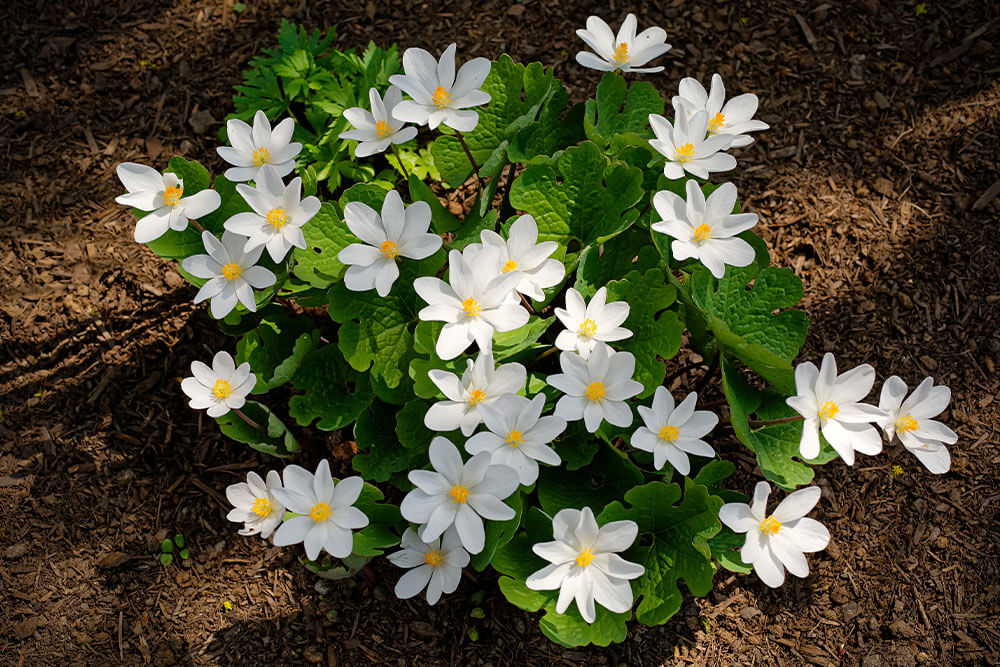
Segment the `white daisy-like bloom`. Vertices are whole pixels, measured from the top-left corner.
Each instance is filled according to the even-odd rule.
[[[492,351],[480,352],[474,363],[470,358],[460,380],[456,374],[440,369],[428,370],[429,378],[447,398],[430,406],[424,418],[425,427],[438,432],[445,432],[460,428],[463,435],[470,436],[484,419],[480,408],[490,405],[504,394],[515,394],[523,388],[526,380],[526,368],[520,363],[503,364],[495,369]]]
[[[632,379],[635,366],[635,358],[631,353],[622,351],[616,352],[601,342],[586,360],[574,352],[561,352],[560,359],[561,373],[548,376],[547,383],[566,394],[557,402],[554,414],[568,421],[584,420],[587,430],[593,434],[604,420],[620,428],[632,425],[633,417],[630,407],[625,401],[643,391],[643,384]]]
[[[224,232],[220,241],[209,230],[202,233],[203,244],[208,254],[189,256],[182,261],[182,268],[197,278],[208,279],[196,295],[194,304],[210,298],[210,312],[215,319],[222,319],[236,307],[237,302],[241,303],[251,312],[256,312],[256,304],[253,290],[265,288],[274,285],[276,281],[275,273],[265,267],[256,265],[264,249],[262,245],[250,251],[245,250],[246,238],[229,231]]]
[[[699,259],[716,278],[723,278],[726,265],[741,267],[751,264],[755,258],[755,251],[749,243],[735,235],[754,227],[759,217],[753,213],[732,213],[737,200],[737,187],[731,183],[723,184],[706,197],[695,179],[686,182],[687,200],[668,190],[657,192],[653,198],[653,205],[662,220],[651,225],[652,230],[672,237],[671,250],[674,258],[679,261],[690,258]]]
[[[590,16],[587,20],[586,29],[577,29],[576,34],[595,52],[581,51],[576,54],[576,61],[582,66],[602,71],[611,71],[620,70],[624,72],[655,73],[663,71],[664,66],[642,67],[652,60],[664,54],[672,48],[666,41],[666,32],[660,27],[651,27],[636,35],[637,21],[635,14],[628,13],[616,36],[607,23],[597,16]]]
[[[521,279],[519,270],[498,274],[482,268],[499,266],[499,250],[491,246],[485,246],[473,256],[476,262],[469,262],[457,249],[449,253],[449,283],[432,276],[419,277],[414,282],[415,292],[430,305],[419,311],[418,316],[422,321],[439,321],[446,322],[435,345],[436,352],[441,359],[452,359],[465,351],[475,341],[482,352],[491,350],[493,333],[515,330],[527,323],[530,314],[520,304],[515,290]]]
[[[226,170],[225,177],[232,182],[256,180],[261,166],[270,165],[282,178],[293,171],[295,165],[294,160],[302,148],[302,144],[290,141],[294,131],[294,119],[286,118],[272,129],[267,117],[261,109],[255,113],[252,127],[240,119],[230,119],[227,124],[227,133],[231,146],[221,146],[216,149],[221,158],[234,166]]]
[[[708,134],[708,113],[700,110],[689,119],[683,109],[675,109],[674,125],[661,115],[649,114],[649,123],[657,139],[649,140],[650,146],[665,157],[664,176],[673,180],[683,178],[686,172],[703,179],[707,179],[710,173],[727,171],[736,167],[737,163],[734,157],[723,152],[730,147],[733,137],[722,134]]]
[[[553,519],[553,541],[534,544],[532,551],[550,563],[527,578],[526,585],[533,590],[559,590],[556,608],[557,613],[564,613],[574,599],[583,619],[588,623],[593,623],[596,617],[595,602],[615,613],[622,613],[631,609],[634,599],[630,580],[640,577],[645,571],[643,566],[624,559],[617,554],[632,546],[638,534],[638,525],[632,520],[613,521],[599,527],[590,507],[580,510],[568,508],[559,511]]]
[[[344,558],[350,555],[353,549],[353,532],[368,525],[369,519],[361,510],[354,506],[363,488],[363,482],[360,476],[354,476],[335,482],[332,477],[328,461],[324,458],[319,464],[314,474],[297,465],[289,465],[283,471],[283,487],[274,489],[272,493],[289,511],[298,515],[285,520],[274,534],[273,543],[277,546],[286,546],[303,543],[309,560],[316,560],[323,549],[336,558]]]
[[[404,74],[397,74],[390,77],[390,82],[400,88],[413,99],[400,102],[391,112],[397,120],[428,126],[433,130],[442,123],[459,132],[470,132],[478,125],[479,113],[468,108],[482,105],[490,102],[491,96],[480,88],[491,70],[490,60],[481,57],[475,58],[463,64],[456,74],[455,56],[457,45],[452,42],[438,60],[422,48],[409,48],[404,52],[402,60]]]
[[[339,135],[340,139],[360,141],[355,151],[356,158],[365,157],[386,151],[391,145],[404,143],[411,140],[417,136],[417,128],[408,125],[392,116],[393,109],[402,101],[402,91],[396,86],[390,86],[386,92],[384,100],[373,86],[369,92],[371,111],[358,107],[352,107],[345,110],[343,115],[352,124],[354,129],[343,132]]]
[[[267,473],[266,482],[255,471],[248,472],[247,481],[229,485],[226,490],[226,497],[234,507],[227,515],[228,520],[237,523],[243,523],[244,527],[238,531],[240,535],[249,536],[259,534],[266,540],[282,521],[286,509],[273,494],[273,490],[281,487],[281,479],[278,472],[272,470]]]
[[[878,408],[860,402],[871,391],[875,378],[874,368],[866,363],[838,376],[836,362],[832,353],[825,353],[819,370],[811,361],[800,364],[795,368],[796,396],[786,398],[786,403],[805,419],[800,444],[800,454],[807,459],[818,457],[820,450],[819,431],[848,465],[854,465],[855,451],[868,455],[879,454],[882,449],[882,440],[877,430],[871,423],[884,421],[885,413]]]
[[[362,202],[348,202],[344,208],[344,219],[351,232],[364,242],[351,244],[339,251],[338,260],[349,267],[344,276],[344,285],[351,291],[367,291],[374,288],[380,297],[387,296],[399,274],[398,260],[402,257],[417,260],[426,259],[442,246],[442,237],[428,231],[431,219],[431,211],[428,203],[419,201],[405,207],[398,192],[391,190],[385,195],[380,214]]]
[[[214,356],[211,367],[200,361],[192,361],[191,368],[192,377],[183,378],[180,389],[190,398],[189,406],[195,409],[205,409],[209,417],[218,418],[233,409],[240,409],[245,405],[246,397],[255,386],[256,377],[251,371],[250,363],[244,362],[237,367],[233,358],[228,352],[220,351]]]
[[[462,255],[468,258],[485,246],[491,246],[499,249],[499,271],[503,273],[519,271],[522,277],[515,290],[537,301],[544,300],[544,289],[558,284],[565,275],[565,268],[562,262],[556,259],[551,259],[550,255],[558,249],[558,244],[553,241],[537,243],[538,233],[536,222],[531,215],[525,214],[516,219],[510,226],[506,240],[492,230],[483,230],[480,235],[482,244],[469,244]]]
[[[720,508],[719,519],[736,533],[746,533],[745,543],[740,552],[741,559],[752,566],[758,577],[768,586],[774,588],[781,586],[785,579],[785,569],[799,577],[808,577],[809,568],[804,554],[820,551],[829,544],[830,534],[826,527],[818,521],[804,516],[816,506],[821,494],[820,488],[813,486],[798,490],[785,497],[770,515],[765,512],[770,489],[768,482],[761,481],[756,485],[751,506],[744,503],[727,503]]]
[[[462,569],[470,563],[470,554],[461,546],[461,541],[455,528],[451,527],[439,538],[425,543],[410,527],[405,530],[401,539],[401,549],[387,556],[392,563],[399,567],[410,569],[398,579],[394,593],[401,599],[410,599],[426,589],[426,601],[432,606],[439,600],[442,594],[450,594],[456,590],[461,580]]]
[[[879,407],[885,414],[879,422],[889,440],[896,436],[907,450],[914,454],[931,473],[942,474],[948,471],[951,465],[950,454],[946,446],[958,441],[958,435],[946,425],[933,419],[947,408],[951,395],[950,388],[941,385],[935,386],[932,377],[925,378],[910,396],[906,397],[908,387],[900,377],[893,375],[884,383],[881,392]]]
[[[510,394],[501,397],[491,405],[482,406],[480,410],[488,431],[475,434],[466,443],[465,448],[470,454],[489,453],[493,464],[507,466],[517,471],[521,485],[531,485],[537,480],[539,473],[539,462],[554,466],[561,464],[561,457],[548,445],[566,429],[566,420],[556,416],[541,416],[545,402],[545,396],[539,392],[530,400],[522,396]]]
[[[758,108],[758,97],[751,93],[741,94],[725,102],[725,89],[721,76],[717,73],[712,76],[710,91],[706,91],[703,85],[694,78],[686,77],[679,82],[678,93],[672,100],[675,109],[682,108],[689,119],[700,111],[705,111],[708,119],[707,130],[709,134],[720,134],[732,136],[731,147],[742,147],[751,144],[755,139],[746,133],[770,129],[766,123],[752,119]]]
[[[119,204],[150,212],[137,221],[134,231],[134,240],[139,243],[147,243],[160,237],[170,229],[181,231],[187,228],[190,219],[198,219],[216,210],[221,204],[220,195],[214,190],[206,189],[184,197],[184,182],[171,172],[161,173],[151,167],[135,163],[120,163],[115,170],[128,193],[116,197],[115,201]]]
[[[433,470],[412,470],[407,477],[416,487],[404,497],[400,507],[403,519],[420,525],[418,536],[425,542],[431,542],[439,537],[451,526],[455,527],[463,548],[471,554],[478,554],[485,546],[485,532],[483,519],[503,521],[513,518],[516,512],[502,501],[516,491],[519,485],[518,476],[512,468],[492,464],[488,453],[477,454],[464,463],[457,447],[449,439],[438,436],[433,439],[429,448],[429,457]]]
[[[225,221],[224,229],[248,237],[243,250],[248,252],[264,246],[274,262],[281,263],[292,247],[306,249],[302,226],[315,216],[321,205],[318,197],[310,196],[302,199],[302,178],[295,177],[286,187],[275,170],[265,164],[259,171],[254,187],[241,183],[235,188],[253,210],[235,214]]]
[[[652,407],[638,406],[638,411],[645,425],[637,429],[632,436],[631,445],[638,449],[654,453],[654,465],[657,470],[662,469],[667,460],[682,475],[688,475],[690,471],[689,454],[705,457],[715,457],[715,451],[708,443],[701,439],[715,427],[719,420],[718,416],[710,411],[696,410],[697,393],[693,392],[687,395],[681,403],[675,407],[673,396],[662,385],[655,390]]]
[[[627,339],[633,335],[629,329],[620,326],[629,317],[630,305],[624,301],[607,302],[607,287],[601,287],[596,292],[588,304],[577,290],[569,288],[566,295],[566,308],[554,308],[554,314],[566,328],[558,334],[554,345],[561,350],[578,352],[582,358],[587,359],[596,345]]]

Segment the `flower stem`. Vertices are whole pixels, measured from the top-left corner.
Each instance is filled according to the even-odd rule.
[[[264,428],[263,427],[240,410],[238,409],[232,408],[232,411],[238,416],[246,423],[257,430],[264,432]]]
[[[802,416],[796,416],[772,420],[761,420],[747,419],[752,428],[761,428],[769,426],[805,420]]]
[[[484,184],[482,179],[479,174],[480,167],[475,160],[461,133],[456,132],[455,136],[457,137],[468,158],[476,176],[480,192],[484,189]]]
[[[523,305],[531,314],[535,314],[535,311],[530,303],[523,294],[519,294]]]
[[[390,147],[397,160],[400,169],[404,175],[407,181],[409,180],[409,174],[406,169],[400,156],[396,149],[394,144],[390,144]]]
[[[201,233],[205,232],[206,231],[204,227],[195,219],[189,219],[190,224],[194,227]]]
[[[533,366],[539,362],[546,357],[558,351],[558,349],[554,345],[543,352],[539,355],[531,362],[530,366]]]

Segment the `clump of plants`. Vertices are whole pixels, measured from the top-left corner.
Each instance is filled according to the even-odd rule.
[[[648,64],[670,48],[660,27],[638,32],[631,13],[616,34],[596,16],[578,34],[591,50],[577,54],[580,65],[606,71],[591,100],[570,106],[564,85],[542,64],[475,58],[458,66],[454,43],[438,57],[415,47],[403,52],[401,74],[385,63],[339,106],[314,114],[341,79],[316,76],[333,41],[285,26],[281,48],[254,62],[260,79],[239,104],[218,154],[232,166],[213,180],[200,164],[174,157],[165,171],[128,163],[117,168],[136,216],[136,240],[178,264],[224,332],[235,337],[235,356],[222,350],[208,364],[195,360],[181,388],[231,438],[278,457],[295,457],[300,444],[286,424],[354,437],[353,474],[335,480],[327,458],[312,472],[293,463],[228,487],[229,519],[278,546],[302,545],[310,569],[345,577],[383,554],[402,570],[394,591],[403,599],[423,594],[430,605],[459,588],[464,570],[497,570],[500,590],[513,605],[540,614],[541,631],[564,646],[623,641],[629,619],[651,626],[665,623],[682,605],[681,580],[694,596],[706,595],[719,568],[756,575],[770,587],[810,572],[805,554],[824,549],[831,536],[821,523],[806,516],[820,500],[819,487],[809,486],[815,465],[879,453],[895,437],[935,474],[947,471],[956,434],[933,418],[945,409],[951,394],[928,377],[912,393],[898,376],[884,382],[878,407],[864,402],[876,379],[869,364],[839,372],[833,355],[795,364],[809,321],[801,310],[802,284],[790,269],[772,266],[766,245],[754,232],[759,216],[742,210],[735,185],[718,177],[738,166],[734,152],[768,126],[754,118],[759,100],[750,93],[728,98],[718,74],[708,87],[685,77],[668,103],[654,85],[631,75],[663,71]],[[400,188],[382,179],[350,185],[327,174],[331,196],[304,195],[303,165],[338,164],[316,155],[319,146],[351,146],[353,167],[335,170],[371,181],[370,160],[391,150],[402,173],[397,147],[428,151],[442,180],[410,172]],[[725,486],[735,467],[719,453],[720,416],[756,457],[762,477],[751,497]],[[696,392],[675,397],[665,385],[691,369],[675,360],[685,344],[703,360],[698,365],[721,382],[726,406],[705,406]],[[474,187],[475,201],[463,216],[452,215],[435,193]],[[771,483],[790,494],[768,510]]]

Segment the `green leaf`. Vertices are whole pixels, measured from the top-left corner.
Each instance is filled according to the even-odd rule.
[[[592,434],[588,433],[582,420],[567,423],[567,428],[562,437],[553,443],[553,447],[562,460],[561,466],[568,471],[577,470],[591,463],[600,446],[600,441]]]
[[[216,419],[222,433],[236,441],[247,444],[254,449],[278,457],[286,457],[299,450],[299,446],[294,436],[277,416],[263,404],[253,401],[247,401],[241,411],[248,417],[262,427],[263,430],[255,428],[247,423],[232,411]]]
[[[166,554],[168,553],[172,553],[174,549],[174,544],[171,539],[167,538],[161,542],[161,552]]]
[[[315,287],[324,289],[339,280],[346,267],[337,258],[338,253],[347,246],[358,241],[349,230],[332,203],[324,202],[317,214],[302,228],[306,243],[306,249],[294,248],[295,263],[294,272],[296,277]]]
[[[493,351],[495,363],[499,363],[534,345],[540,337],[557,318],[551,317],[543,319],[536,316],[531,316],[526,324],[519,328],[506,332],[494,334]]]
[[[428,450],[431,440],[436,434],[428,429],[424,424],[424,418],[429,408],[429,403],[418,399],[410,400],[397,414],[395,422],[395,432],[399,442],[406,448],[419,452],[422,456],[421,461],[426,462],[428,458]],[[411,467],[416,468],[423,467],[423,463]]]
[[[618,279],[634,270],[644,273],[649,269],[659,266],[660,258],[655,248],[649,246],[649,231],[634,226],[599,245],[594,245],[581,253],[573,287],[588,301],[599,288],[606,285],[609,281]]]
[[[366,482],[355,506],[369,518],[369,525],[363,529],[354,533],[352,554],[357,556],[370,557],[381,555],[385,549],[400,543],[397,531],[401,531],[404,524],[398,507],[394,505],[383,503],[384,495],[379,489]]]
[[[597,88],[596,99],[587,100],[584,127],[588,139],[602,145],[607,145],[613,136],[629,132],[651,137],[648,118],[650,114],[664,114],[665,103],[659,92],[648,81],[638,81],[629,87],[624,77],[616,73],[612,72],[604,75]]]
[[[676,505],[681,498],[681,488],[676,484],[653,482],[632,489],[625,494],[626,506],[617,501],[610,503],[599,516],[598,523],[622,520],[633,520],[639,525],[639,537],[635,545],[624,554],[625,559],[644,565],[646,572],[633,583],[633,589],[641,600],[636,610],[637,621],[650,626],[664,623],[679,610],[683,597],[677,583],[682,578],[695,596],[705,596],[711,589],[715,568],[711,561],[707,540],[720,531],[718,515],[723,500],[709,494],[707,488],[686,480],[683,501]]]
[[[481,571],[489,565],[497,549],[508,543],[512,538],[518,529],[524,509],[523,497],[521,493],[516,492],[510,497],[502,501],[516,511],[514,518],[504,521],[489,520],[485,522],[485,542],[483,550],[479,553],[471,556],[470,565],[477,571]]]
[[[414,175],[411,175],[408,182],[409,191],[412,201],[423,201],[431,207],[431,224],[435,233],[441,234],[458,229],[461,223],[457,217],[452,214],[443,206],[438,198],[431,189]]]
[[[747,574],[753,570],[752,566],[747,564],[742,561],[739,551],[745,543],[746,534],[737,534],[723,524],[719,533],[711,538],[708,542],[712,556],[721,566],[730,571],[742,574]]]
[[[237,344],[236,364],[248,362],[258,379],[253,393],[263,393],[290,381],[301,364],[303,358],[320,344],[320,335],[312,321],[307,316],[291,317],[284,315],[266,317],[256,328],[246,333]]]
[[[643,384],[644,389],[637,397],[644,398],[652,394],[663,382],[666,372],[665,360],[671,359],[677,352],[681,344],[684,328],[675,311],[666,309],[675,302],[676,291],[674,287],[666,283],[666,276],[661,269],[651,269],[643,273],[634,270],[619,281],[613,281],[608,284],[608,301],[623,300],[630,304],[630,314],[623,326],[634,333],[630,338],[616,342],[615,346],[635,354],[636,370],[633,378]]]
[[[642,482],[642,473],[622,452],[606,444],[601,444],[591,463],[579,470],[569,471],[559,467],[541,466],[537,489],[539,503],[546,513],[553,516],[560,510],[568,507],[579,508],[589,506],[596,511],[612,500],[623,496],[627,490]]]
[[[355,441],[359,451],[352,459],[352,466],[364,479],[377,482],[386,482],[394,473],[421,467],[427,455],[418,449],[406,449],[396,432],[397,413],[401,411],[376,400],[358,416],[354,429]]]
[[[372,400],[373,396],[371,385],[366,378],[355,372],[348,366],[337,348],[332,345],[326,345],[311,352],[303,360],[300,368],[293,378],[295,388],[306,393],[291,397],[289,404],[289,413],[301,426],[308,426],[318,418],[317,428],[328,431],[341,428],[354,421]]]

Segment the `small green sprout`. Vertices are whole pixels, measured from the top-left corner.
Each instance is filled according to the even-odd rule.
[[[161,553],[159,557],[160,563],[165,566],[171,565],[174,561],[175,550],[176,548],[176,556],[183,560],[189,559],[190,555],[189,551],[185,546],[184,536],[178,533],[172,540],[170,538],[164,539],[161,545]]]

